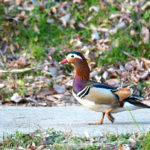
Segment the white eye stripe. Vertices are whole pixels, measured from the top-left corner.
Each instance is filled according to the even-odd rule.
[[[74,54],[69,54],[66,59],[68,60],[70,58],[78,58],[82,60],[82,57],[78,56],[80,55]],[[75,57],[72,57],[73,56]]]

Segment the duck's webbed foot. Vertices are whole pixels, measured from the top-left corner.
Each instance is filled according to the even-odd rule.
[[[99,122],[92,123],[88,123],[88,125],[102,125],[103,123],[104,118],[105,114],[105,112],[102,112],[102,116]]]

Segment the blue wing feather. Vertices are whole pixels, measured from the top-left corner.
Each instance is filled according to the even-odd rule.
[[[101,88],[110,89],[114,89],[114,88],[108,85],[102,84],[97,84],[92,87]]]

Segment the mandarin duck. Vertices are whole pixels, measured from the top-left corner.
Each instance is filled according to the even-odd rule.
[[[127,87],[125,88],[115,88],[110,86],[106,84],[103,84],[90,80],[90,70],[87,62],[85,58],[82,53],[78,52],[71,52],[66,56],[67,57],[58,64],[69,63],[70,63],[74,65],[76,74],[74,80],[72,93],[76,100],[80,103],[87,108],[97,112],[102,112],[102,116],[99,122],[93,123],[88,123],[94,125],[98,125],[103,124],[103,122],[105,114],[106,114],[107,118],[113,123],[114,122],[114,118],[111,113],[115,113],[127,110],[127,108],[130,108],[130,110],[133,110],[141,108],[150,108],[150,105],[143,103],[143,99],[141,96],[135,95],[133,94],[132,89]]]

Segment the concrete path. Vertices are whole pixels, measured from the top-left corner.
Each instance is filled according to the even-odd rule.
[[[0,139],[2,139],[2,136],[5,135],[13,133],[16,131],[20,131],[24,133],[26,133],[34,131],[37,129],[42,129],[53,128],[56,130],[66,131],[70,132],[71,131],[76,134],[83,135],[87,133],[92,136],[98,135],[109,132],[110,133],[122,133],[131,132],[146,131],[150,130],[150,109],[143,109],[132,111],[132,113],[138,123],[139,127],[136,126],[129,112],[128,111],[119,113],[113,115],[116,119],[114,124],[111,124],[109,120],[106,117],[103,125],[88,125],[87,123],[91,122],[95,122],[99,120],[101,116],[101,113],[94,112],[87,109],[81,106],[59,107],[28,107],[0,106]]]

